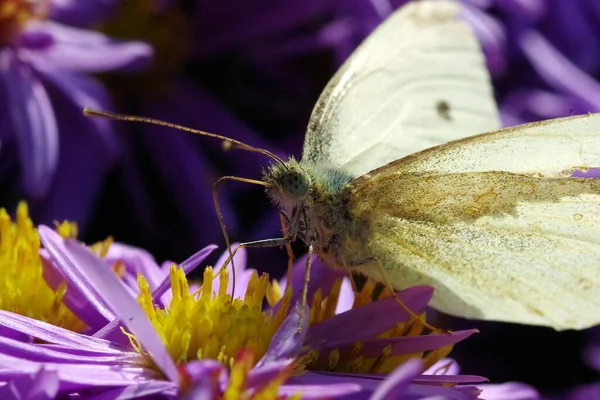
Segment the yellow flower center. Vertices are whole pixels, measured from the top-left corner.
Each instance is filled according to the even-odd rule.
[[[182,269],[172,264],[170,274],[173,296],[169,305],[164,308],[154,306],[149,286],[145,278],[139,274],[138,281],[140,288],[139,302],[156,329],[173,359],[177,364],[199,359],[215,359],[231,369],[236,356],[242,349],[251,352],[254,360],[258,361],[265,353],[274,334],[285,318],[292,292],[286,293],[284,304],[275,315],[261,310],[266,294],[270,289],[269,275],[265,274],[260,276],[254,271],[244,297],[232,299],[231,295],[226,293],[228,278],[228,271],[223,269],[219,275],[219,289],[213,293],[214,270],[209,266],[204,272],[203,285],[197,293],[190,293],[188,281]]]
[[[40,19],[44,18],[47,12],[48,0],[39,1],[23,0],[2,0],[0,3],[0,47],[10,44],[19,33],[28,20],[35,19]]]
[[[74,331],[79,332],[86,327],[63,303],[66,288],[64,284],[55,291],[50,288],[43,277],[42,261],[39,255],[40,243],[39,235],[28,214],[28,209],[26,203],[20,203],[17,209],[16,218],[13,222],[5,209],[0,208],[0,309],[10,311]],[[59,233],[68,236],[76,232],[76,225],[68,223],[62,223],[58,229]]]

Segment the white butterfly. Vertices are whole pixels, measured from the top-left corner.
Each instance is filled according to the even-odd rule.
[[[478,43],[470,28],[457,17],[460,6],[450,1],[433,0],[410,3],[392,15],[361,45],[327,85],[314,110],[308,128],[302,160],[274,164],[264,176],[269,195],[281,206],[289,219],[288,236],[303,238],[327,265],[334,268],[351,268],[379,281],[389,281],[396,290],[423,283],[436,287],[432,305],[443,312],[464,317],[550,326],[559,329],[581,329],[600,323],[600,181],[570,178],[573,169],[600,166],[600,115],[589,115],[535,123],[463,139],[470,134],[496,130],[499,124],[489,78]],[[423,150],[456,139],[460,140]]]
[[[278,204],[287,221],[284,238],[245,243],[246,247],[279,246],[299,238],[330,267],[357,271],[399,289],[426,283],[436,287],[432,305],[443,312],[464,317],[549,326],[559,329],[582,329],[600,323],[600,180],[571,178],[573,170],[600,167],[600,114],[557,119],[500,130],[490,81],[478,43],[470,28],[458,18],[460,6],[449,0],[422,0],[408,4],[392,15],[361,45],[328,84],[315,107],[308,126],[302,159],[285,161],[266,150],[258,149],[233,139],[151,119],[87,110],[86,114],[165,125],[224,140],[247,150],[262,152],[274,160],[261,181],[224,177],[265,185],[269,196]],[[492,132],[470,137],[466,136],[488,131]]]

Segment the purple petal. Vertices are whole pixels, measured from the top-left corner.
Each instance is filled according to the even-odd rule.
[[[0,337],[0,354],[11,354],[9,355],[25,360],[43,363],[48,362],[78,364],[110,364],[141,361],[139,354],[132,352],[125,352],[114,354],[106,354],[89,351],[71,351],[71,349],[64,349],[60,347],[26,343],[19,341]]]
[[[403,310],[393,297],[388,297],[381,300],[376,301],[334,316],[310,328],[307,336],[306,343],[312,346],[322,343],[357,341],[372,338],[385,331],[410,318],[407,312]],[[418,314],[422,312],[433,295],[433,288],[426,286],[415,286],[397,293],[398,297],[405,305]]]
[[[362,341],[361,355],[374,358],[379,356],[385,347],[391,346],[391,355],[401,355],[434,350],[443,347],[456,344],[478,331],[473,329],[471,330],[457,331],[445,334],[416,336],[408,336],[384,338],[364,339]],[[327,358],[331,350],[338,349],[341,354],[347,354],[352,352],[355,346],[356,340],[347,339],[343,339],[339,341],[327,341],[324,345],[316,344],[309,345],[311,348],[319,350],[320,358]],[[358,326],[364,326],[359,323]]]
[[[106,324],[106,325],[92,334],[92,338],[93,337],[109,341],[115,343],[117,343],[125,345],[129,345],[129,341],[127,337],[122,333],[121,328],[123,324],[120,319],[115,319]]]
[[[172,383],[179,384],[179,376],[176,368],[163,343],[149,320],[135,300],[128,293],[114,274],[88,249],[76,241],[69,238],[65,245],[68,255],[80,269],[83,276],[87,278],[87,282],[93,282],[99,293],[103,294],[103,299],[121,319],[129,331],[136,336],[148,354],[169,379]]]
[[[460,372],[460,368],[457,362],[449,358],[443,358],[437,362],[425,371],[422,373],[428,375],[458,375]]]
[[[219,387],[219,383],[209,375],[204,375],[206,376],[201,376],[191,389],[183,394],[180,398],[182,400],[194,400],[198,399],[213,400],[217,400],[221,399],[220,391]]]
[[[393,400],[398,398],[405,390],[409,385],[411,381],[419,375],[423,367],[420,359],[412,358],[393,371],[377,388],[369,400]]]
[[[573,177],[592,178],[600,178],[600,169],[596,168],[592,168],[585,171],[581,171],[579,170],[574,171],[572,175]]]
[[[219,362],[215,360],[211,359],[206,359],[204,360],[196,360],[186,363],[184,367],[187,374],[193,382],[205,375],[220,374],[226,372],[224,366]]]
[[[350,281],[346,276],[342,282],[340,289],[337,306],[334,314],[340,314],[347,311],[351,310],[353,306],[355,298],[353,289]]]
[[[224,366],[220,363],[214,360],[201,360],[189,362],[185,365],[185,369],[188,375],[194,383],[192,389],[188,391],[184,394],[183,399],[189,400],[202,399],[207,399],[207,400],[220,398],[220,383],[224,383],[227,378]]]
[[[356,396],[360,399],[366,399],[365,392],[373,392],[384,379],[386,375],[369,375],[363,374],[341,373],[318,371],[308,371],[301,375],[291,377],[286,381],[286,385],[296,386],[313,385],[317,386],[321,385],[325,386],[330,385],[349,385],[353,392],[357,392],[356,388],[359,388],[362,393]]]
[[[476,400],[481,392],[479,388],[473,386],[457,387],[444,387],[413,384],[409,385],[404,394],[402,400],[416,400],[433,399],[456,400]]]
[[[31,50],[44,50],[54,44],[54,39],[51,34],[46,31],[43,24],[39,24],[31,20],[24,28],[14,42],[15,47]]]
[[[113,364],[109,365],[76,364],[54,363],[44,363],[44,367],[49,370],[58,372],[61,389],[68,390],[75,390],[87,388],[91,386],[123,386],[160,379],[161,375],[155,371],[145,368],[127,365],[118,366]],[[40,367],[40,363],[14,357],[0,353],[0,380],[11,380],[38,372]]]
[[[566,96],[543,90],[521,89],[512,92],[506,96],[502,104],[503,111],[509,111],[527,120],[536,120],[556,118],[571,114],[577,114],[576,106],[571,96]]]
[[[106,151],[106,147],[98,135],[93,134],[94,126],[82,114],[79,108],[67,99],[63,98],[62,93],[57,93],[54,108],[61,136],[60,156],[52,187],[44,201],[37,204],[32,208],[32,218],[43,223],[67,219],[77,221],[80,231],[84,231],[98,200],[105,175],[108,172],[113,155]]]
[[[97,32],[63,25],[46,21],[43,28],[54,37],[54,45],[40,54],[34,53],[25,56],[33,57],[40,57],[59,68],[75,71],[90,72],[103,72],[121,69],[138,69],[148,63],[153,55],[152,47],[145,43],[139,42],[116,42],[111,40],[106,36]]]
[[[10,50],[3,50],[0,54],[0,86],[5,88],[8,96],[8,104],[9,113],[18,142],[23,179],[26,190],[32,195],[38,197],[44,196],[51,184],[58,164],[59,146],[58,128],[52,105],[46,91],[39,80],[35,77],[28,66],[16,60]]]
[[[294,359],[286,359],[280,360],[273,361],[261,366],[255,367],[247,374],[246,387],[258,390],[263,386],[267,384],[281,373],[280,372],[294,363]]]
[[[28,335],[39,339],[40,341],[55,344],[62,345],[70,349],[105,353],[110,354],[119,354],[126,350],[126,347],[121,347],[111,342],[85,335],[79,334],[51,324],[6,311],[0,309],[0,335],[6,336],[6,329],[27,334]]]
[[[584,359],[590,367],[594,368],[596,371],[600,372],[600,343],[592,343],[586,350],[583,355]]]
[[[58,269],[66,282],[67,286],[67,294],[65,295],[64,302],[70,310],[71,310],[92,329],[98,329],[105,325],[108,321],[115,319],[115,315],[110,309],[107,304],[98,291],[96,283],[87,279],[83,273],[82,268],[72,256],[66,248],[64,239],[51,229],[45,226],[41,225],[38,229],[41,241],[46,250],[50,255],[53,262],[51,265]],[[106,265],[101,268],[107,270]],[[123,284],[119,282],[119,287]]]
[[[100,83],[91,77],[79,73],[64,69],[58,68],[45,60],[43,57],[32,57],[30,60],[31,65],[49,81],[64,93],[66,98],[73,103],[81,114],[81,110],[86,107],[98,109],[111,109],[112,107],[108,92]],[[119,150],[120,143],[115,134],[112,121],[101,118],[84,118],[86,124],[91,126],[90,138],[104,147],[96,151],[104,150],[112,158],[116,157]],[[77,115],[82,119],[82,115]]]
[[[307,305],[305,310],[303,324],[299,333],[298,330],[300,323],[300,314],[301,307],[300,303],[296,303],[272,338],[270,345],[266,353],[260,361],[256,364],[256,368],[268,365],[270,363],[282,360],[294,358],[298,355],[304,341],[308,327],[308,315],[309,310]]]
[[[125,273],[136,281],[135,288],[137,288],[137,276],[139,272],[145,277],[149,284],[151,289],[155,289],[164,279],[165,276],[168,275],[168,269],[164,269],[158,265],[153,256],[147,251],[137,247],[116,242],[111,244],[106,255],[103,259],[109,267],[117,262],[122,262],[125,267]]]
[[[536,21],[542,17],[543,17],[547,10],[548,4],[543,0],[505,0],[497,2],[499,7],[504,11],[513,15],[517,16],[517,18],[524,18],[530,21]]]
[[[480,10],[470,5],[465,5],[461,10],[461,16],[473,29],[479,40],[486,56],[487,65],[492,75],[502,75],[505,71],[507,66],[506,53],[506,45],[507,37],[506,29],[494,18]]]
[[[138,399],[155,398],[154,395],[160,395],[160,399],[176,399],[178,392],[177,387],[172,382],[166,381],[151,381],[149,382],[143,382],[132,384],[127,386],[109,390],[99,394],[86,397],[86,400],[123,400]]]
[[[19,377],[10,381],[4,386],[0,388],[0,398],[8,400],[12,399],[17,400],[52,400],[56,398],[59,390],[59,380],[56,371],[49,370],[41,366],[37,372]]]
[[[479,385],[479,388],[482,389],[481,398],[487,400],[538,400],[540,397],[539,393],[532,387],[523,383],[509,382],[510,383],[498,384],[489,384]]]
[[[467,2],[479,8],[484,9],[490,8],[495,2],[495,0],[461,0],[466,3],[468,3]]]
[[[209,256],[211,252],[219,246],[215,245],[209,245],[194,254],[186,260],[181,264],[186,274],[192,271]],[[157,288],[153,291],[152,295],[153,299],[158,299],[162,297],[170,288],[170,276],[171,275],[167,274]]]
[[[309,385],[311,384],[295,385],[285,384],[281,386],[278,391],[279,395],[285,398],[294,396],[301,392],[301,399],[306,400],[320,400],[347,396],[361,391],[362,389],[360,385],[356,383],[349,383],[333,384],[324,382],[322,385]]]
[[[558,90],[572,95],[586,102],[589,109],[588,111],[598,111],[600,102],[600,84],[594,79],[579,68],[565,57],[545,38],[538,32],[530,31],[523,35],[520,45],[522,50],[541,77],[550,85]]]

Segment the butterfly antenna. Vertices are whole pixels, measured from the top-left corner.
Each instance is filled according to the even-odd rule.
[[[151,118],[117,113],[108,111],[91,109],[86,107],[83,111],[84,116],[89,117],[99,117],[114,120],[129,122],[136,122],[160,126],[184,131],[217,139],[228,145],[229,147],[234,146],[241,149],[262,154],[281,164],[286,163],[282,159],[273,153],[267,150],[254,147],[235,139],[173,123]],[[232,276],[232,299],[235,292],[235,273],[233,257],[233,253],[221,210],[218,201],[218,187],[221,182],[225,180],[233,180],[265,186],[270,186],[263,181],[227,176],[219,179],[215,184],[213,191],[213,197],[216,211],[229,254],[229,259],[231,260]]]
[[[91,109],[86,107],[83,111],[83,114],[88,117],[99,117],[107,119],[130,122],[135,122],[167,127],[192,133],[217,139],[229,144],[245,150],[262,154],[270,158],[278,163],[285,163],[282,159],[273,153],[267,150],[254,147],[235,139],[220,135],[196,129],[191,128],[181,125],[151,118],[117,113],[108,111]]]

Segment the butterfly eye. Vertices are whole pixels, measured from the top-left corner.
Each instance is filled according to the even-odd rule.
[[[305,197],[309,190],[309,180],[308,176],[304,173],[297,171],[289,171],[281,177],[281,185],[287,195],[291,198],[297,199],[301,199]]]

